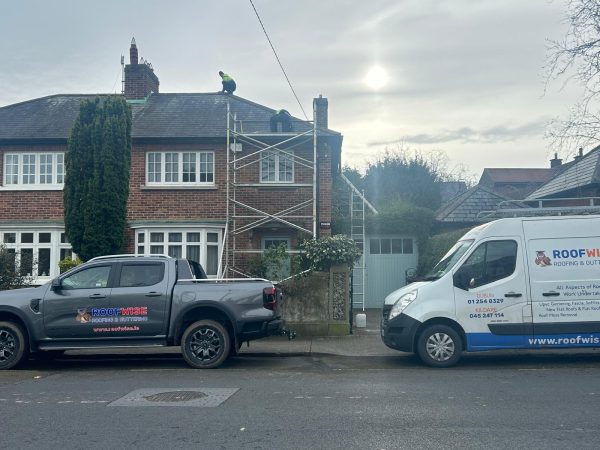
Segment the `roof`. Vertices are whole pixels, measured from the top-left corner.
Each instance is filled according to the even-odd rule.
[[[525,200],[548,197],[582,187],[591,184],[600,183],[600,146],[595,148],[583,156],[567,164],[561,166],[559,172],[551,179],[528,196]]]
[[[222,138],[226,138],[227,131],[227,103],[230,103],[230,112],[237,117],[237,131],[245,133],[270,134],[269,121],[275,110],[237,96],[218,93],[153,93],[145,101],[131,102],[133,119],[132,132],[132,139]],[[99,97],[105,97],[111,94],[61,94],[31,100],[0,108],[0,141],[55,140],[66,140],[79,111],[79,106],[82,101]],[[311,130],[312,123],[292,117],[293,126],[296,133]],[[340,138],[341,134],[327,129],[324,134]]]
[[[480,179],[480,183],[487,185],[487,181],[489,180],[493,183],[543,183],[551,179],[555,172],[555,170],[551,168],[485,168]]]
[[[477,215],[483,211],[488,211],[495,210],[497,205],[501,202],[511,200],[509,197],[499,194],[484,186],[479,184],[471,188],[442,207],[438,212],[436,216],[436,220],[443,222],[472,223],[482,221]]]

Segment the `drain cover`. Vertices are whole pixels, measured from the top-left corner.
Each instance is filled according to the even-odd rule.
[[[220,405],[239,390],[238,388],[206,388],[160,388],[140,389],[133,391],[111,403],[107,406],[152,407],[160,406],[183,407],[216,407]]]
[[[195,400],[206,397],[205,393],[198,391],[173,391],[169,392],[162,392],[142,397],[146,400],[152,402],[186,402],[191,400]]]

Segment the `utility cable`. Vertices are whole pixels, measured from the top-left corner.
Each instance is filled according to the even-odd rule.
[[[287,74],[279,58],[270,38],[267,32],[259,14],[252,0],[249,0],[252,7],[256,15],[266,37],[268,41],[278,63],[282,71],[293,94],[301,109],[304,116],[307,121],[309,120],[307,115],[297,95]]]

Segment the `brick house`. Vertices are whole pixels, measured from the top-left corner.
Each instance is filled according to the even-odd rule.
[[[217,276],[225,266],[233,273],[244,272],[248,259],[274,244],[283,243],[293,250],[301,238],[330,234],[332,175],[340,170],[341,135],[327,128],[328,102],[322,97],[314,99],[314,121],[292,118],[292,131],[273,130],[270,120],[276,110],[236,96],[217,93],[159,93],[159,81],[150,64],[138,62],[137,48],[133,40],[130,52],[130,63],[124,67],[124,94],[133,111],[132,150],[126,253],[162,254],[193,259],[202,263],[210,276]],[[78,113],[81,101],[99,96],[67,94],[44,97],[0,108],[0,241],[23,262],[21,269],[36,276],[36,282],[43,282],[58,274],[58,261],[72,254],[64,228],[62,191],[65,171],[64,156],[70,131]]]

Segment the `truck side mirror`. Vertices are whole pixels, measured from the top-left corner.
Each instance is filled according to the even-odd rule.
[[[60,278],[56,278],[52,280],[51,284],[51,288],[54,292],[55,291],[61,290],[62,286],[62,283]]]

